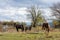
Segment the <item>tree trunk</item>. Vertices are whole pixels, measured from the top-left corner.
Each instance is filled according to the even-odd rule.
[[[36,22],[34,22],[33,25],[33,27],[36,27]]]

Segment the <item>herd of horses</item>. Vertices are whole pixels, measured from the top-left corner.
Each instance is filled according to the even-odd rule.
[[[14,27],[15,27],[18,33],[19,29],[21,29],[22,33],[24,31],[30,30],[28,31],[31,31],[32,27],[33,26],[25,27],[21,24],[22,25],[14,23]],[[47,31],[48,33],[50,29],[50,28],[48,23],[43,23],[42,25],[42,29]]]
[[[25,31],[29,30],[30,32],[32,28],[31,26],[27,27],[28,26],[24,27],[22,24],[18,24],[14,23],[14,27],[16,27],[17,32],[18,32],[20,28],[22,32]]]

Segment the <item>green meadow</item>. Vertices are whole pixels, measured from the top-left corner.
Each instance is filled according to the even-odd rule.
[[[47,38],[47,36],[46,36],[44,32],[33,33],[25,32],[27,33],[23,32],[11,32],[13,33],[5,32],[1,32],[0,35],[0,40],[60,40],[60,32],[50,32]]]

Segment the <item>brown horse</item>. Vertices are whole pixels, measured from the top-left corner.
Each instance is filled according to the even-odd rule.
[[[50,27],[48,23],[43,23],[42,27],[43,31],[44,29],[47,36],[48,36],[49,30],[50,32]]]

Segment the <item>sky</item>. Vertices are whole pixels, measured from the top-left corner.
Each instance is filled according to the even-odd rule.
[[[51,16],[50,12],[51,14],[49,7],[53,5],[55,3],[56,3],[60,2],[60,0],[0,0],[0,21],[11,21],[12,20],[22,22],[31,22],[29,21],[31,20],[27,19],[26,14],[28,14],[28,12],[26,11],[28,7],[31,7],[32,5],[36,5],[40,7],[44,12],[45,16],[46,14],[45,19],[46,17],[49,18],[53,18],[49,16]],[[49,13],[49,14],[48,15],[48,13]]]

